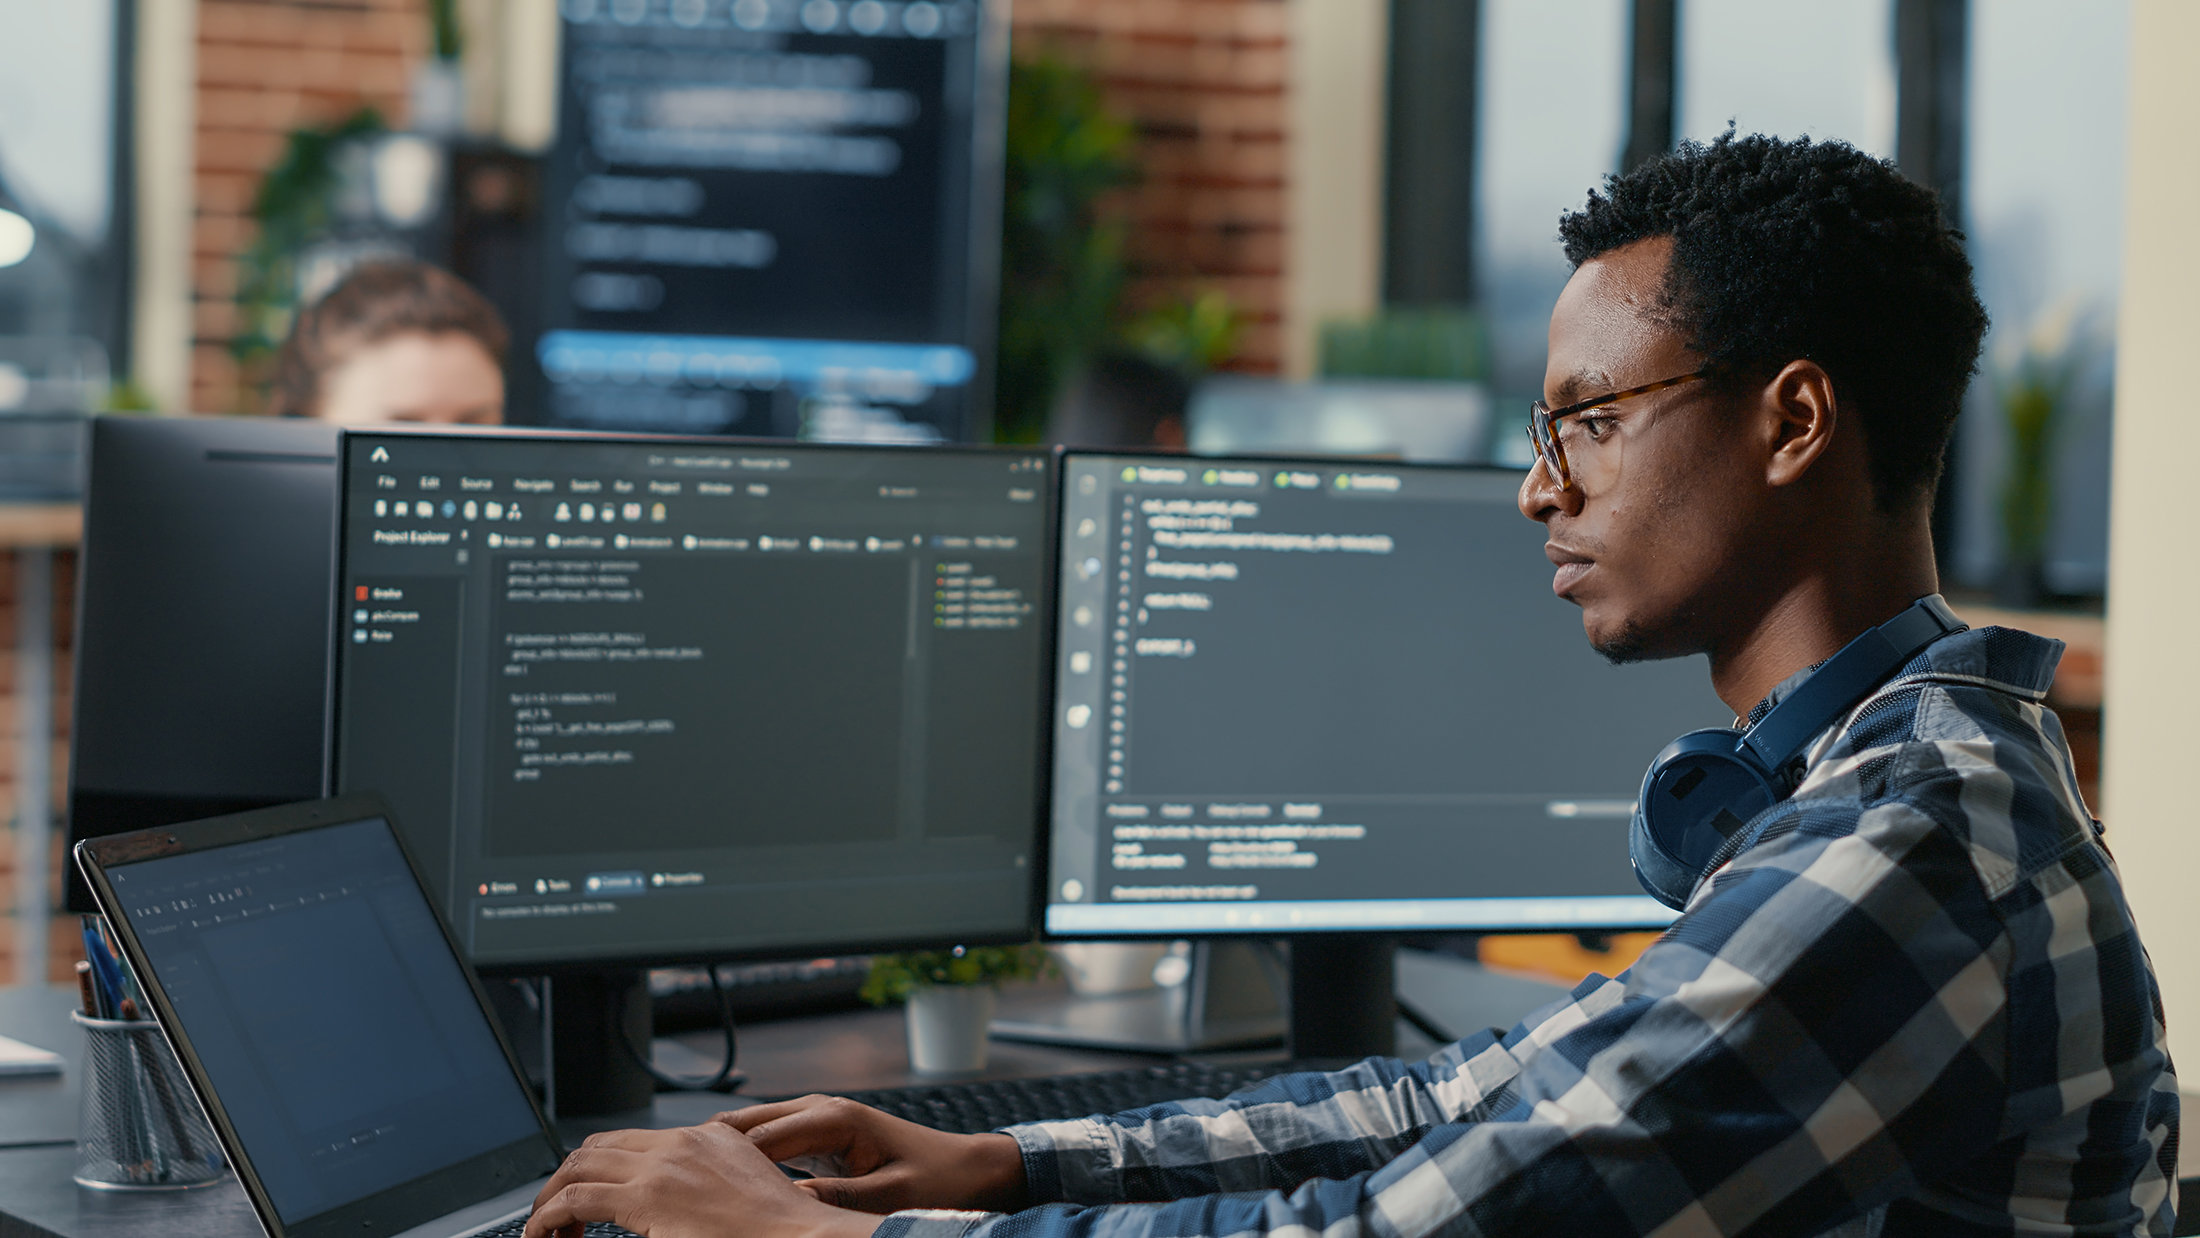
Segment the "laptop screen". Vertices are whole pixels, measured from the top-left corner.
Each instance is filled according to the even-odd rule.
[[[287,1226],[535,1136],[542,1128],[385,820],[373,818],[106,868],[114,894],[270,1201]]]

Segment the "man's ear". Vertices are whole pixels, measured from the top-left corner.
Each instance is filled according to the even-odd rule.
[[[1831,376],[1813,360],[1789,361],[1760,391],[1760,410],[1770,439],[1766,481],[1773,486],[1793,485],[1803,479],[1832,445],[1840,414]]]

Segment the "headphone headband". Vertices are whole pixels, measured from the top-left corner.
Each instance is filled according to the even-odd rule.
[[[1937,593],[1922,598],[1890,620],[1857,636],[1744,734],[1741,743],[1769,769],[1778,769],[1793,758],[1837,716],[1863,699],[1933,641],[1967,628]]]
[[[1794,791],[1796,774],[1790,765],[1807,744],[1895,675],[1929,643],[1966,628],[1937,594],[1923,597],[1895,617],[1859,635],[1807,676],[1798,687],[1746,731],[1715,729],[1692,732],[1666,745],[1646,774],[1630,827],[1630,856],[1644,890],[1668,906],[1681,909],[1698,881],[1743,842],[1743,826]]]

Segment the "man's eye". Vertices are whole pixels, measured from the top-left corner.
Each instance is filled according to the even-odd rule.
[[[1608,415],[1586,414],[1577,418],[1583,434],[1592,441],[1601,441],[1616,423],[1617,419]]]

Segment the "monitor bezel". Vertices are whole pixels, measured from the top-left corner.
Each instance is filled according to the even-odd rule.
[[[1050,621],[1040,634],[1041,683],[1032,720],[1039,748],[1034,786],[1024,922],[1020,929],[955,937],[852,935],[789,945],[780,943],[752,947],[719,941],[684,950],[652,950],[579,957],[568,955],[468,964],[484,974],[498,977],[591,974],[648,968],[882,953],[957,946],[1009,945],[1037,940],[1044,917],[1043,898],[1050,864],[1048,823],[1052,800],[1052,685],[1047,676],[1055,655],[1055,633]],[[746,437],[546,429],[537,427],[361,427],[346,427],[337,447],[336,515],[332,523],[332,606],[346,579],[350,513],[347,488],[354,453],[365,442],[391,439],[505,441],[677,447],[704,450],[752,450],[782,452],[947,454],[1004,460],[1038,457],[1050,471],[1060,466],[1056,453],[1038,445],[821,443]],[[1059,487],[1043,477],[1035,483],[1040,499],[1039,596],[1034,599],[1033,614],[1052,621],[1058,587],[1056,565]],[[330,622],[322,793],[337,795],[337,756],[341,735],[340,667],[346,652],[341,623]]]
[[[72,681],[75,717],[66,786],[69,842],[169,823],[216,817],[320,795],[326,758],[317,735],[296,764],[273,762],[267,753],[222,745],[227,784],[180,789],[167,777],[115,775],[119,751],[114,716],[169,717],[178,706],[174,699],[147,701],[136,679],[127,693],[116,690],[118,672],[104,661],[123,642],[143,642],[146,617],[168,614],[123,601],[145,596],[138,574],[150,549],[140,541],[135,503],[152,484],[167,509],[228,489],[228,483],[266,477],[266,468],[325,470],[328,480],[320,507],[311,512],[267,499],[253,515],[273,519],[294,516],[333,520],[338,427],[296,418],[97,415],[90,420],[87,492],[75,592]],[[333,611],[327,577],[330,567],[323,545],[316,581],[319,628],[298,634],[301,645],[309,638],[324,676]],[[303,692],[274,712],[318,725],[325,721],[324,683],[312,682],[310,708]],[[70,911],[94,911],[81,875],[70,866],[64,879],[64,904]],[[184,599],[196,613],[225,615],[211,595],[193,594]],[[256,665],[242,680],[273,690],[274,686]],[[234,478],[223,474],[231,466],[248,469]],[[217,653],[240,654],[243,646],[225,646]],[[221,705],[242,708],[242,698]]]
[[[1049,705],[1044,742],[1048,762],[1042,780],[1048,789],[1045,830],[1049,870],[1043,875],[1038,919],[1041,940],[1049,942],[1152,942],[1160,940],[1247,941],[1303,936],[1340,937],[1357,935],[1391,937],[1464,934],[1495,935],[1544,933],[1603,934],[1665,931],[1676,917],[1670,914],[1654,919],[1617,918],[1531,924],[1466,921],[1238,926],[1211,929],[1174,925],[1146,931],[1059,930],[1049,927],[1053,888],[1051,865],[1054,837],[1054,783],[1059,770],[1053,757],[1060,721],[1054,704],[1060,692],[1060,571],[1068,559],[1063,553],[1071,461],[1082,458],[1195,462],[1206,467],[1222,462],[1332,469],[1362,467],[1369,470],[1468,473],[1510,477],[1524,482],[1531,469],[1488,462],[1450,462],[1310,453],[1251,453],[1222,455],[1153,447],[1103,448],[1067,446],[1056,448],[1054,511],[1056,580],[1053,591],[1057,611],[1050,616],[1050,658],[1045,677]],[[1380,900],[1333,900],[1376,903]]]

